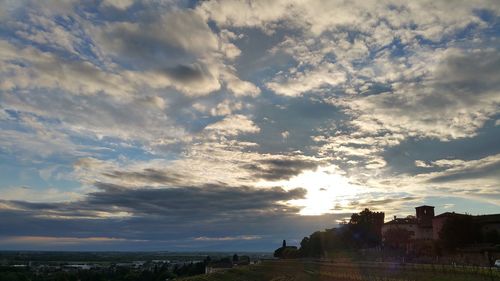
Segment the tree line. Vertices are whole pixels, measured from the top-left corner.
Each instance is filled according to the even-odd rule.
[[[324,256],[326,252],[338,250],[364,248],[374,247],[380,244],[382,238],[380,234],[381,227],[383,223],[383,213],[373,212],[366,208],[363,212],[352,214],[348,223],[343,223],[337,228],[333,228],[322,231],[317,231],[306,237],[304,237],[300,243],[300,248],[288,247],[284,248],[283,246],[275,251],[275,257],[286,258],[309,257],[320,257]]]

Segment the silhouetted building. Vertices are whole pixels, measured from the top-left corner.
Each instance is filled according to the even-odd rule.
[[[463,216],[467,216],[468,215],[452,212],[446,212],[436,216],[435,215],[433,206],[424,205],[415,208],[416,210],[416,216],[408,216],[404,218],[397,218],[395,215],[394,219],[382,225],[382,235],[390,229],[393,228],[400,228],[408,230],[411,235],[410,239],[415,240],[438,240],[444,224],[451,218]],[[500,214],[491,214],[489,215],[484,215],[472,216],[474,221],[480,229],[483,236],[491,236],[500,235]]]
[[[474,222],[480,229],[481,235],[486,236],[491,235],[500,237],[500,214],[492,214],[488,215],[484,215],[472,216]],[[452,212],[446,212],[434,217],[433,222],[433,239],[437,241],[440,237],[440,233],[442,229],[444,224],[451,218],[463,216],[467,216],[469,215]]]
[[[417,223],[420,227],[427,227],[432,228],[432,221],[434,217],[434,207],[432,206],[423,205],[415,208],[416,209],[416,213]]]
[[[375,232],[380,240],[382,237],[382,228],[384,224],[385,214],[384,212],[373,212],[372,217],[373,228],[374,234]]]
[[[461,214],[453,212],[446,212],[441,214],[434,217],[432,221],[433,235],[433,240],[438,240],[442,228],[446,221],[450,218],[461,216],[466,216],[463,214]]]
[[[433,239],[433,226],[432,222],[434,217],[434,207],[432,206],[423,205],[415,208],[416,210],[416,216],[408,216],[405,218],[397,218],[395,215],[394,219],[382,225],[382,236],[390,229],[395,228],[399,228],[406,229],[410,234],[410,239],[415,240],[428,240]]]
[[[481,230],[482,233],[485,234],[493,231],[498,233],[499,235],[500,233],[500,214],[492,214],[488,215],[484,215],[474,216],[474,219],[476,223],[480,226]]]
[[[216,263],[212,263],[208,265],[206,265],[205,270],[205,274],[208,274],[216,272],[225,271],[230,269],[233,268],[233,264],[230,262],[218,262]]]

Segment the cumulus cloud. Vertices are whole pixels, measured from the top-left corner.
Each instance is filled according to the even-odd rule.
[[[395,1],[388,1],[381,3],[377,1],[330,1],[326,4],[322,1],[274,1],[270,3],[266,1],[229,1],[219,0],[205,2],[198,8],[205,16],[224,26],[247,27],[254,27],[261,28],[270,32],[287,24],[297,28],[304,29],[315,35],[319,35],[325,32],[348,26],[360,29],[368,29],[380,18],[385,18],[389,25],[398,28],[408,27],[414,24],[412,33],[434,39],[438,37],[481,20],[471,12],[480,8],[498,11],[499,7],[490,1],[469,1],[458,4],[445,1],[420,1],[416,3],[402,3]],[[449,9],[454,9],[457,13],[449,14]]]
[[[217,141],[202,144],[194,145],[187,148],[183,158],[175,160],[155,159],[150,159],[146,161],[134,161],[129,159],[119,160],[101,160],[94,158],[81,158],[74,163],[74,169],[72,176],[89,185],[96,181],[109,183],[135,189],[147,186],[153,188],[161,188],[165,186],[186,186],[212,184],[240,185],[245,184],[251,186],[255,185],[256,180],[273,181],[289,179],[306,171],[314,170],[320,165],[326,163],[324,159],[299,155],[264,154],[247,150],[253,145],[232,140],[220,142]]]
[[[2,96],[7,103],[7,109],[34,114],[38,118],[31,118],[39,121],[44,126],[49,126],[51,130],[58,133],[63,138],[69,141],[68,135],[78,135],[93,138],[113,137],[128,141],[133,140],[147,143],[163,139],[173,142],[182,141],[187,134],[182,128],[174,125],[163,110],[168,106],[164,98],[156,96],[148,96],[130,100],[111,97],[105,95],[83,96],[63,95],[58,92],[40,91],[31,98],[10,93],[6,93]],[[48,120],[61,122],[59,126],[44,123]],[[27,132],[12,131],[14,135],[20,137]],[[43,140],[43,138],[31,140],[34,141]]]
[[[432,166],[421,160],[416,160],[415,162],[415,166],[425,168],[433,167]]]
[[[231,63],[241,52],[231,41],[240,37],[226,29],[217,34],[195,10],[173,8],[174,4],[136,3],[139,10],[127,10],[134,2],[102,1],[101,8],[116,7],[121,12],[98,9],[87,12],[102,20],[84,17],[75,12],[76,8],[87,11],[88,6],[70,1],[56,5],[54,9],[46,9],[35,2],[27,1],[25,7],[14,5],[12,14],[2,20],[13,32],[11,38],[4,36],[0,41],[0,65],[2,69],[0,82],[2,109],[33,116],[44,126],[58,125],[51,130],[61,136],[55,143],[54,149],[30,149],[34,153],[46,157],[58,152],[57,147],[82,156],[86,154],[83,147],[70,144],[74,138],[103,139],[115,139],[119,146],[128,145],[133,142],[140,143],[146,150],[158,152],[157,148],[188,142],[192,137],[182,122],[176,122],[175,118],[193,118],[189,109],[196,99],[221,90],[231,93],[237,97],[227,104],[222,103],[212,110],[211,115],[227,115],[242,108],[242,102],[237,99],[246,96],[254,97],[260,93],[260,88],[250,82],[240,78]],[[11,151],[22,149],[21,143],[31,143],[30,148],[42,147],[45,143],[17,127],[10,126],[4,141]],[[114,16],[128,14],[127,20],[109,20]]]
[[[96,28],[97,39],[104,52],[110,53],[116,60],[131,63],[137,68],[148,70],[148,75],[142,75],[132,73],[136,79],[144,79],[146,83],[151,83],[157,87],[166,87],[171,86],[189,95],[206,95],[220,89],[222,84],[226,84],[228,90],[239,96],[248,95],[255,96],[260,93],[260,89],[250,82],[241,80],[236,76],[232,67],[223,62],[224,57],[232,61],[240,52],[236,46],[229,42],[233,36],[227,31],[223,31],[219,37],[214,33],[199,14],[191,10],[176,10],[160,15],[155,11],[149,11],[151,18],[136,22],[107,23],[103,28]]]
[[[373,132],[388,130],[397,133],[438,138],[444,140],[474,136],[478,128],[482,127],[485,122],[495,114],[499,100],[500,84],[492,77],[499,72],[498,54],[492,50],[471,51],[453,50],[446,50],[442,56],[435,68],[423,82],[399,86],[395,91],[352,100],[347,102],[346,106],[352,109],[357,118],[353,123],[362,131]]]
[[[276,77],[275,81],[267,83],[267,87],[279,94],[290,96],[297,96],[306,92],[319,89],[323,86],[333,87],[345,82],[346,78],[344,73],[336,69],[335,65],[328,65],[319,69],[315,69],[310,71],[300,72],[290,77]]]
[[[484,182],[490,181],[493,184],[500,179],[499,175],[500,169],[500,155],[493,155],[481,159],[466,161],[458,159],[451,159],[453,160],[444,159],[433,162],[433,165],[445,168],[445,170],[440,172],[432,173],[428,181],[437,183],[442,182],[467,181],[467,180],[474,181],[480,180]]]
[[[17,88],[32,90],[40,88],[46,88],[57,89],[78,94],[96,94],[103,91],[112,95],[124,95],[131,94],[131,89],[126,86],[127,82],[120,76],[100,69],[96,66],[88,62],[67,60],[49,52],[44,52],[31,47],[19,47],[2,40],[0,43],[0,62],[2,66],[2,79],[0,82],[0,88],[4,91],[11,91]],[[19,63],[12,63],[16,61]]]
[[[287,131],[283,131],[281,134],[282,138],[285,140],[289,137],[290,133]]]
[[[369,177],[364,183],[375,188],[384,188],[391,187],[391,191],[403,190],[414,197],[424,193],[428,196],[432,196],[444,198],[454,197],[469,200],[481,202],[483,207],[490,206],[496,208],[500,203],[497,190],[499,165],[498,159],[498,155],[493,155],[473,160],[451,159],[439,159],[435,161],[428,162],[418,161],[419,167],[424,169],[414,174],[405,173],[389,177],[381,175]]]
[[[0,22],[7,32],[0,34],[0,154],[8,160],[0,163],[0,221],[12,226],[0,233],[0,245],[60,241],[64,244],[112,245],[140,247],[147,245],[242,245],[273,244],[289,235],[295,238],[326,227],[363,207],[386,209],[388,214],[412,213],[415,204],[429,204],[429,196],[455,196],[447,205],[466,206],[456,200],[469,200],[471,206],[493,209],[498,206],[498,149],[492,144],[498,137],[499,85],[498,25],[499,5],[491,1],[422,1],[407,3],[396,1],[203,1],[194,5],[175,1],[122,1],[106,0],[94,5],[72,1],[41,3],[36,1],[4,2],[0,14]]]
[[[151,83],[152,86],[165,88],[171,86],[189,95],[205,95],[220,88],[218,74],[220,66],[216,65],[213,58],[218,48],[218,38],[198,15],[191,11],[174,11],[161,15],[157,14],[156,11],[150,11],[149,18],[135,22],[122,22],[108,23],[100,28],[95,27],[96,40],[103,52],[110,55],[116,60],[132,64],[134,68],[127,70],[133,80],[142,79],[144,83]],[[146,74],[136,73],[137,68],[146,70]]]
[[[225,80],[225,83],[227,83],[227,89],[237,96],[248,96],[255,97],[260,94],[261,91],[259,87],[256,86],[250,82],[239,79],[234,73],[234,71],[228,70],[223,76]]]
[[[126,9],[131,6],[134,2],[134,0],[105,0],[101,2],[102,7],[103,6],[109,6],[114,7],[120,9]]]
[[[191,52],[198,54],[203,54],[217,49],[217,38],[211,31],[205,21],[194,12],[188,10],[186,11],[175,11],[162,15],[158,15],[153,11],[149,11],[153,21],[151,19],[138,22],[126,22],[110,23],[105,26],[99,38],[101,45],[107,48],[115,54],[126,54],[136,59],[146,56],[145,62],[155,64],[154,59],[162,57],[156,57],[157,51],[161,51],[161,55],[175,55],[176,53]],[[171,53],[165,51],[172,49]]]
[[[210,109],[210,111],[211,115],[216,116],[221,116],[228,115],[243,108],[243,104],[240,102],[233,102],[229,100],[226,99],[215,106],[214,108]]]
[[[321,161],[309,159],[304,157],[302,160],[300,157],[293,158],[291,157],[276,157],[269,159],[263,159],[251,164],[246,165],[245,168],[252,172],[252,176],[258,179],[262,179],[270,181],[285,180],[297,175],[307,170],[313,170],[317,168],[321,163]]]
[[[257,133],[261,130],[247,117],[242,115],[230,115],[221,120],[206,127],[205,128],[206,131],[213,132],[216,134],[226,135],[229,136],[233,135],[237,135],[241,133]]]

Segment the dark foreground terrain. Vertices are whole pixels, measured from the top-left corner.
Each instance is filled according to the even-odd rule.
[[[494,268],[470,267],[463,267],[422,265],[381,263],[346,263],[342,264],[325,262],[311,261],[289,260],[291,261],[266,261],[261,264],[231,269],[206,275],[202,275],[181,279],[184,281],[263,281],[267,280],[274,281],[319,281],[323,280],[346,281],[414,281],[418,280],[427,281],[483,281],[500,280],[500,271]]]

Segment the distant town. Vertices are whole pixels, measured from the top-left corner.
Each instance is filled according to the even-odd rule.
[[[201,253],[151,252],[49,252],[27,251],[0,251],[0,280],[114,280],[170,280],[197,275],[212,273],[239,266],[258,264],[263,259],[270,259],[271,255],[267,253],[246,253],[232,254],[220,252]]]

